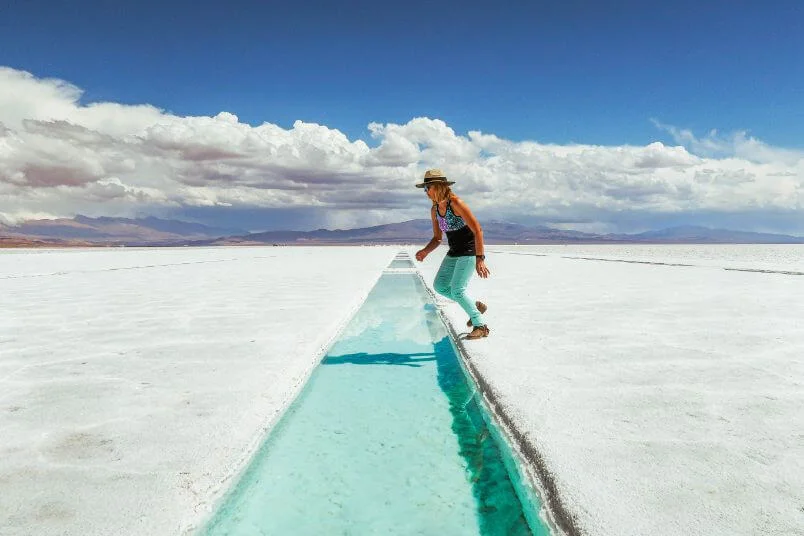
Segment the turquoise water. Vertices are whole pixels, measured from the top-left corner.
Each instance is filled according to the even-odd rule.
[[[413,263],[407,259],[397,258],[393,260],[389,266],[389,268],[413,268]]]
[[[472,387],[468,384],[446,332],[418,276],[411,273],[385,273],[312,376],[307,385],[269,435],[252,462],[201,534],[210,535],[302,535],[417,534],[546,535],[549,531],[537,521],[537,505],[531,504],[517,475],[509,476],[512,459],[495,443],[496,432],[489,429]]]

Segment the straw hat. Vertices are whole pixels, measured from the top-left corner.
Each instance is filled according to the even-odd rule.
[[[416,184],[416,187],[421,188],[427,185],[434,184],[442,184],[451,185],[455,183],[454,181],[448,181],[446,175],[439,169],[430,169],[425,172],[424,177],[424,182]]]

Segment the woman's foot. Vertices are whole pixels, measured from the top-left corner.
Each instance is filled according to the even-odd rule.
[[[476,326],[466,337],[466,339],[477,339],[489,336],[490,330],[485,324],[481,326]]]
[[[479,301],[476,301],[475,304],[481,314],[485,313],[487,309],[487,306],[483,303]],[[472,327],[472,323],[471,318],[467,323],[467,327]]]

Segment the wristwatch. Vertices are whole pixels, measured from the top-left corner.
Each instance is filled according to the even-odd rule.
[[[481,260],[485,260],[485,255],[476,255],[476,258]]]

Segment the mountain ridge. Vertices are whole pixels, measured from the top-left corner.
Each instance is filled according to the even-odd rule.
[[[171,220],[149,217],[136,219],[117,217],[90,217],[79,215],[73,218],[29,220],[14,226],[0,226],[0,236],[21,240],[40,241],[55,241],[56,245],[78,241],[83,243],[103,245],[163,245],[181,241],[211,239],[232,235],[247,234],[244,229],[214,227],[178,220]]]
[[[790,244],[804,243],[804,237],[778,234],[715,229],[699,226],[680,226],[634,234],[597,234],[568,230],[562,230],[544,226],[530,227],[510,222],[490,221],[483,225],[484,239],[487,244],[544,244],[629,243],[707,243],[714,244],[745,243]],[[403,222],[347,230],[339,229],[334,230],[320,229],[313,231],[272,231],[239,236],[228,237],[207,241],[204,245],[221,245],[281,243],[308,243],[405,243],[426,241],[432,233],[432,221],[425,219],[417,219]]]
[[[428,219],[416,219],[393,223],[350,229],[318,229],[311,231],[281,230],[250,233],[241,229],[215,227],[178,220],[169,220],[151,217],[137,219],[108,217],[93,218],[79,215],[72,219],[34,220],[24,222],[16,226],[0,225],[0,246],[31,243],[34,246],[90,246],[94,245],[171,246],[263,245],[267,244],[298,245],[333,244],[385,244],[426,242],[432,234],[432,222]],[[619,243],[786,244],[804,243],[804,238],[790,235],[716,229],[700,226],[679,226],[631,234],[598,234],[558,229],[546,226],[530,226],[509,222],[493,220],[483,223],[485,242],[489,244],[572,244]]]

